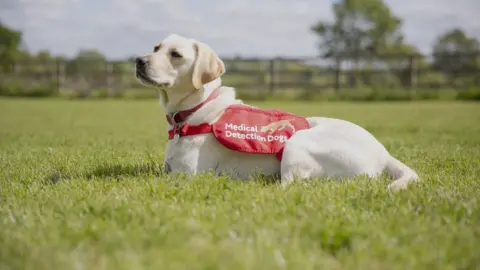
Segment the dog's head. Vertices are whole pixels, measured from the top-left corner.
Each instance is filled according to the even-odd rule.
[[[175,34],[171,34],[158,44],[155,45],[152,52],[136,58],[136,77],[145,84],[157,87],[166,90],[179,91],[182,89],[195,90],[202,89],[204,84],[208,83],[220,77],[225,71],[224,63],[208,45],[193,39],[186,38]]]

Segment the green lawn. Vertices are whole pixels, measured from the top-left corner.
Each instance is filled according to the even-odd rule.
[[[0,269],[270,269],[478,269],[480,262],[480,103],[293,103],[255,103],[263,107],[281,108],[303,115],[323,115],[351,120],[365,127],[381,140],[393,154],[418,172],[423,181],[404,192],[394,194],[386,191],[387,178],[372,180],[361,178],[346,182],[318,181],[307,184],[297,183],[284,192],[278,185],[258,182],[241,182],[205,175],[189,180],[185,178],[170,178],[161,174],[166,137],[164,117],[157,101],[71,101],[49,100],[3,100],[0,107]]]

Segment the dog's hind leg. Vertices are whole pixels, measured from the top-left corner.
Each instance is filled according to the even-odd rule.
[[[281,184],[282,188],[286,188],[288,186],[296,180],[302,180],[310,178],[312,175],[308,170],[307,168],[302,168],[300,165],[302,164],[290,164],[286,165],[282,164],[281,169]]]
[[[395,179],[392,183],[388,185],[388,189],[395,191],[406,189],[409,183],[412,182],[419,181],[419,177],[415,171],[403,163],[392,156],[390,156],[386,166],[387,172]]]
[[[312,157],[307,150],[300,145],[296,145],[290,143],[285,146],[282,157],[281,168],[281,185],[284,189],[289,185],[296,180],[303,180],[319,176],[323,174],[323,169]]]

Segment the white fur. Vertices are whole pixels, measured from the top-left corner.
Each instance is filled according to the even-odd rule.
[[[395,179],[388,187],[396,191],[406,188],[409,182],[418,180],[417,173],[393,157],[378,140],[362,127],[344,120],[321,117],[311,117],[307,119],[311,125],[310,129],[297,131],[285,144],[282,162],[278,161],[274,155],[250,154],[230,150],[218,143],[213,134],[205,134],[180,137],[178,141],[170,140],[167,144],[165,155],[165,162],[171,174],[184,173],[191,175],[212,171],[217,174],[225,174],[234,178],[246,180],[259,173],[264,175],[280,177],[283,188],[297,179],[322,178],[340,178],[364,175],[375,177],[386,171]],[[150,77],[150,85],[157,86],[158,80],[164,80],[170,83],[168,87],[160,89],[161,97],[160,102],[166,113],[192,108],[206,99],[213,90],[220,87],[220,95],[197,111],[185,121],[189,124],[214,123],[229,105],[244,103],[236,98],[234,88],[222,86],[220,76],[225,72],[223,63],[208,45],[176,35],[169,35],[162,43],[161,49],[155,53],[147,55],[151,60],[147,69]],[[195,78],[204,72],[217,75],[206,81],[202,81],[202,86],[195,85]],[[183,60],[169,60],[167,53],[173,49],[183,52]],[[211,56],[199,59],[200,53]],[[211,61],[207,63],[197,63],[200,61]]]

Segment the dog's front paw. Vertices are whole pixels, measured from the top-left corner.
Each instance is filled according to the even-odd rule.
[[[282,189],[284,190],[288,188],[293,182],[293,179],[283,179],[281,180],[281,184],[280,184]]]
[[[394,192],[398,192],[407,189],[409,182],[410,181],[398,180],[397,180],[387,186],[387,189]]]

